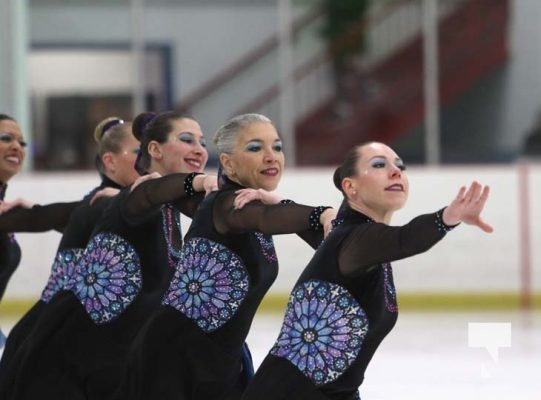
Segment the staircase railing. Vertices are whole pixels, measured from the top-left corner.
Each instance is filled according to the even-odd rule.
[[[241,74],[246,73],[249,69],[262,60],[270,53],[277,50],[279,39],[277,35],[273,35],[240,58],[232,64],[210,79],[200,87],[182,99],[179,109],[182,111],[190,110],[196,104],[220,90]],[[310,24],[322,15],[321,7],[317,6],[309,10],[293,22],[292,35],[295,40],[303,28]]]
[[[351,27],[350,31],[354,34],[365,36],[367,47],[362,56],[362,68],[368,75],[382,62],[393,55],[420,35],[422,26],[422,13],[420,1],[415,0],[397,0],[384,2],[373,2],[376,6],[372,8],[367,16]],[[330,63],[332,55],[324,49],[297,67],[294,72],[295,90],[295,114],[297,120],[301,119],[309,112],[328,101],[334,95]],[[278,109],[278,97],[280,93],[279,83],[274,83],[247,102],[238,109],[233,114],[255,111],[272,113]],[[449,0],[440,3],[439,12],[439,19],[445,18],[461,4],[469,0]],[[339,40],[330,46],[336,51],[340,50],[341,44]],[[351,34],[346,32],[342,40],[351,40]]]
[[[218,74],[193,93],[182,99],[179,108],[201,118],[214,128],[226,118],[245,112],[261,112],[275,121],[279,121],[279,104],[280,88],[278,82],[278,36],[274,35]],[[320,6],[315,6],[294,21],[292,30],[294,59],[294,93],[293,118],[298,121],[331,100],[335,94],[331,71],[329,47],[336,50],[341,46],[340,39],[327,47],[320,34],[325,17]],[[367,16],[352,27],[352,31],[364,36],[367,46],[362,58],[363,68],[367,70],[373,69],[384,60],[397,52],[408,43],[418,37],[421,29],[421,3],[417,0],[394,0],[390,1],[375,1]],[[448,14],[459,4],[467,0],[447,0],[440,3],[440,19]],[[344,40],[351,40],[351,34],[346,33]]]

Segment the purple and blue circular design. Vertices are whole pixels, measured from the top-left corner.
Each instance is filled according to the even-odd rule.
[[[47,284],[42,293],[40,300],[47,303],[51,300],[54,295],[65,288],[73,274],[76,265],[82,256],[84,249],[78,248],[71,249],[66,249],[59,251],[56,255]]]
[[[131,245],[118,235],[110,233],[100,233],[92,238],[75,270],[72,278],[66,288],[72,291],[79,299],[94,323],[99,324],[106,324],[118,317],[131,303],[135,298],[140,290],[142,281],[139,256]]]
[[[228,248],[220,244],[204,238],[193,238],[184,244],[180,260],[169,288],[161,304],[170,305],[195,322],[198,327],[205,332],[212,332],[219,328],[233,317],[246,296],[249,286],[248,274],[241,259]]]
[[[342,287],[332,283],[316,280],[310,280],[295,287],[289,300],[283,325],[277,341],[271,350],[271,354],[288,360],[316,385],[320,386],[334,381],[340,377],[355,360],[359,353],[363,342],[368,330],[368,320],[364,311],[350,293]]]

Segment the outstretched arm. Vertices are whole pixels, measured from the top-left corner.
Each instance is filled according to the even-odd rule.
[[[269,205],[295,203],[291,200],[286,199],[274,192],[270,192],[263,189],[252,189],[246,188],[235,191],[236,196],[234,200],[234,207],[237,211],[241,209],[247,204],[254,201],[259,201],[264,204]],[[296,233],[296,234],[313,248],[317,248],[323,239],[331,230],[331,222],[336,216],[336,209],[328,208],[321,212],[319,219],[320,225],[324,228],[321,230],[315,230],[310,228]]]
[[[475,181],[467,191],[463,186],[453,201],[445,208],[435,213],[418,216],[404,226],[390,226],[380,223],[363,223],[350,233],[340,250],[339,259],[340,271],[348,277],[362,272],[371,266],[394,261],[425,252],[445,236],[448,231],[461,222],[472,225],[479,226],[484,232],[493,232],[492,227],[484,222],[480,216],[488,197],[489,191],[488,187],[483,187]]]
[[[80,203],[80,201],[65,203],[54,203],[46,205],[35,205],[30,208],[17,207],[6,212],[0,216],[0,231],[5,232],[44,232],[50,230],[55,230],[62,232],[67,223],[72,212]]]
[[[149,215],[160,209],[161,206],[167,203],[175,203],[196,196],[197,193],[211,191],[216,185],[216,176],[213,175],[176,173],[154,179],[149,179],[136,186],[127,196],[123,206],[123,213],[125,220],[133,224],[136,224],[142,221]]]
[[[19,207],[29,209],[33,207],[35,203],[23,198],[17,198],[16,200],[8,202],[1,200],[0,201],[0,215],[10,210],[11,209]]]
[[[292,202],[269,205],[265,204],[258,200],[246,204],[240,209],[235,206],[235,199],[237,195],[232,192],[222,195],[215,203],[215,217],[214,221],[216,229],[222,233],[237,233],[251,231],[257,231],[268,234],[277,234],[300,233],[308,230],[317,231],[322,231],[322,227],[326,222],[326,218],[330,218],[329,212],[325,212],[329,207],[314,207],[298,204]]]

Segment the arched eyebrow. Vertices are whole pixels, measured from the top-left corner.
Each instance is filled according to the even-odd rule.
[[[255,142],[259,144],[263,144],[265,140],[257,138],[253,138],[246,141],[246,143],[251,143]],[[282,142],[282,139],[278,138],[274,140],[273,139],[273,144],[278,142]]]
[[[387,159],[387,157],[383,155],[376,155],[372,157],[368,160],[370,161],[374,159],[379,158]],[[393,160],[396,162],[405,162],[399,157],[397,157]]]

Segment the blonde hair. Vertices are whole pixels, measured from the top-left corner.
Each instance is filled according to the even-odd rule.
[[[108,117],[100,122],[95,128],[93,136],[98,148],[97,149],[96,166],[99,172],[104,173],[104,167],[102,161],[103,154],[110,152],[115,154],[120,152],[124,141],[131,135],[131,122],[125,122],[121,119],[117,117]]]
[[[125,139],[125,138],[131,134],[131,123],[125,122],[121,119],[117,117],[108,117],[100,122],[96,127],[94,131],[94,139],[98,146],[98,154],[102,155],[103,153],[108,152],[117,153],[122,148],[122,143]]]

